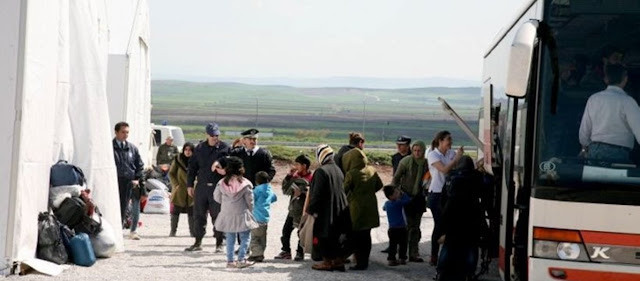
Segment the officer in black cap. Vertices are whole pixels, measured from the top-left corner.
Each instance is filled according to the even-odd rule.
[[[217,123],[210,123],[206,126],[207,140],[201,142],[197,145],[189,162],[188,169],[187,190],[189,195],[194,198],[195,241],[193,245],[185,249],[185,251],[201,251],[202,240],[206,233],[207,217],[208,212],[212,219],[212,224],[215,224],[216,219],[220,211],[220,204],[214,201],[213,194],[215,188],[222,175],[212,171],[213,163],[229,154],[229,148],[227,144],[219,140],[220,131]],[[216,239],[216,252],[222,252],[223,233],[214,230],[214,236]],[[197,183],[194,190],[194,182],[198,182]]]
[[[258,146],[257,142],[259,130],[252,128],[241,133],[243,146],[233,149],[231,153],[232,156],[236,156],[242,159],[244,163],[245,171],[244,177],[250,180],[255,187],[255,177],[256,173],[263,171],[267,173],[271,181],[277,172],[274,166],[273,166],[271,153],[267,150]]]
[[[411,138],[405,135],[402,135],[397,137],[396,143],[397,149],[397,153],[392,156],[392,161],[393,171],[394,175],[398,167],[400,161],[405,157],[411,154],[410,146],[411,142]]]

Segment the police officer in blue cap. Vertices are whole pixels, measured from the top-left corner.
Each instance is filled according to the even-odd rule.
[[[255,180],[256,173],[263,171],[267,173],[271,181],[277,172],[273,165],[272,156],[269,151],[259,146],[257,141],[259,132],[259,130],[252,128],[241,133],[243,146],[234,149],[231,153],[234,156],[240,157],[243,160],[245,169],[245,173],[244,177],[250,180],[254,186],[256,185]]]
[[[229,147],[226,143],[219,140],[220,132],[218,125],[215,123],[210,123],[206,125],[207,140],[201,142],[197,145],[189,162],[188,169],[187,190],[188,194],[194,198],[195,244],[185,249],[185,251],[201,251],[202,240],[206,233],[207,217],[207,213],[209,213],[214,224],[220,211],[220,204],[214,201],[213,194],[216,185],[223,176],[212,170],[213,163],[229,154]],[[216,239],[216,252],[222,252],[223,233],[219,232],[214,229],[214,236]],[[196,181],[197,185],[193,188]]]

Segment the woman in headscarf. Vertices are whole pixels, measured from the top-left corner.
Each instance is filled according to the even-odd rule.
[[[426,147],[425,143],[421,141],[417,141],[411,147],[412,155],[404,158],[400,161],[397,170],[393,178],[393,185],[400,187],[402,191],[408,195],[411,199],[410,203],[405,206],[405,212],[408,234],[409,262],[424,262],[419,253],[419,244],[421,237],[420,226],[423,214],[426,210],[426,202],[422,185],[422,180],[424,175],[428,169],[427,162],[425,158],[425,153]]]
[[[372,244],[371,237],[371,229],[379,226],[378,202],[375,193],[383,188],[383,184],[374,167],[368,165],[368,160],[365,154],[361,149],[356,147],[345,154],[342,160],[346,171],[344,185],[345,192],[347,195],[352,224],[351,247],[352,245],[357,264],[349,269],[354,270],[366,270],[368,267],[371,248]]]
[[[180,213],[187,213],[188,217],[189,232],[192,237],[194,236],[193,198],[187,194],[188,163],[193,153],[195,147],[192,143],[188,142],[184,144],[184,145],[181,153],[177,156],[173,160],[169,174],[170,181],[172,186],[171,201],[173,205],[173,209],[171,213],[171,226],[170,237],[175,237],[179,220]]]
[[[484,215],[480,200],[483,189],[483,175],[476,170],[472,158],[468,156],[462,156],[456,165],[454,170],[449,173],[449,181],[442,193],[446,198],[442,211],[441,236],[439,242],[443,244],[438,263],[439,280],[465,280],[475,274],[478,258],[478,253],[481,231],[487,222],[483,222]]]
[[[335,164],[333,157],[333,151],[331,147],[327,145],[319,145],[316,152],[316,157],[321,166],[316,171],[312,180],[310,190],[310,201],[306,209],[307,214],[313,216],[315,220],[313,231],[314,236],[318,239],[318,247],[324,261],[311,267],[315,270],[332,271],[345,271],[342,251],[340,245],[340,240],[350,231],[351,225],[347,199],[343,189],[344,177],[341,171]]]

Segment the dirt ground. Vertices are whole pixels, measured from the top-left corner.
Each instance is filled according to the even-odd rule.
[[[109,259],[101,259],[94,266],[87,268],[73,265],[59,276],[54,278],[32,273],[25,276],[11,276],[7,280],[115,280],[209,280],[242,281],[291,280],[295,281],[328,280],[348,281],[353,280],[432,280],[436,269],[426,263],[411,263],[405,266],[391,267],[386,266],[386,255],[380,252],[388,244],[387,231],[388,227],[386,215],[381,207],[385,200],[384,196],[380,191],[377,196],[380,207],[380,226],[372,231],[373,247],[371,253],[371,262],[369,270],[360,272],[350,271],[339,273],[318,272],[311,269],[312,262],[307,254],[305,262],[277,261],[272,258],[280,252],[281,244],[280,240],[281,232],[287,213],[288,198],[281,193],[281,182],[290,168],[289,164],[278,163],[276,176],[273,185],[279,200],[272,206],[268,234],[268,244],[265,255],[266,261],[242,270],[227,270],[225,254],[214,254],[214,240],[211,233],[211,223],[207,227],[208,233],[204,240],[204,248],[202,252],[190,253],[182,250],[193,243],[193,238],[189,237],[186,219],[186,215],[181,217],[177,237],[173,238],[168,237],[170,221],[169,215],[141,214],[143,225],[137,232],[143,237],[138,241],[125,239],[125,251]],[[422,226],[421,254],[427,259],[430,249],[430,235],[433,225],[431,215],[428,211],[423,217]],[[384,184],[391,182],[391,167],[377,167]],[[292,244],[297,243],[297,238],[293,235]],[[484,280],[499,280],[494,278]]]

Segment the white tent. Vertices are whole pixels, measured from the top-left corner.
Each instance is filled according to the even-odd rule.
[[[0,105],[0,163],[0,248],[0,275],[5,275],[22,262],[34,258],[37,242],[37,217],[39,212],[46,211],[49,185],[49,168],[59,159],[65,159],[83,169],[95,201],[102,211],[105,219],[115,226],[121,224],[116,173],[111,142],[111,127],[107,97],[108,34],[106,0],[2,0],[0,4],[0,92],[3,101]],[[122,251],[122,234],[120,228],[115,227],[118,247]]]
[[[108,92],[109,109],[112,129],[118,121],[126,121],[130,126],[129,141],[135,144],[139,149],[141,157],[146,165],[151,165],[150,144],[151,129],[150,120],[151,107],[150,86],[149,43],[149,12],[147,0],[110,0],[108,4],[108,13],[110,36],[109,45]]]

